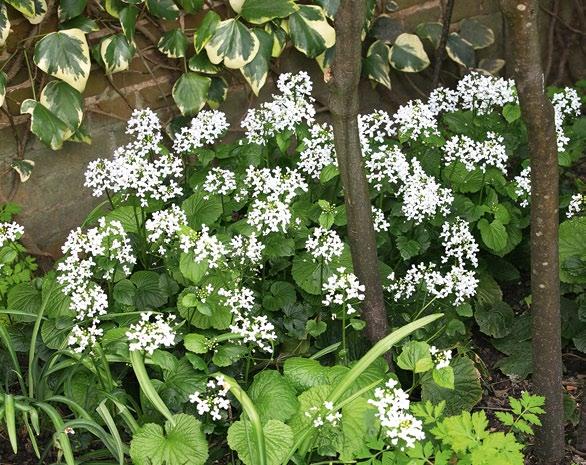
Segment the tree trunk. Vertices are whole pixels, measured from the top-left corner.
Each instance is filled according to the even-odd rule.
[[[330,109],[332,117],[335,146],[344,193],[348,224],[348,234],[355,273],[360,281],[366,288],[363,306],[363,316],[366,323],[366,335],[372,343],[376,342],[388,334],[388,325],[381,281],[379,272],[375,233],[373,224],[369,190],[362,159],[357,118],[359,107],[358,87],[361,71],[361,33],[365,18],[366,8],[366,0],[346,0],[341,2],[335,17],[336,47],[331,76],[329,81],[330,95]]]
[[[537,431],[535,453],[542,464],[557,464],[562,460],[564,453],[564,416],[562,390],[561,332],[558,246],[559,202],[558,194],[559,182],[557,149],[553,107],[545,95],[537,22],[538,0],[501,0],[509,30],[510,43],[513,50],[513,68],[523,119],[527,127],[531,168],[531,275],[533,335],[533,382],[536,392],[546,397],[545,414],[542,420],[543,426]]]

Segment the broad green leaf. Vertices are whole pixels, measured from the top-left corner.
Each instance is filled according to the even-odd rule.
[[[570,258],[575,257],[581,260],[586,261],[586,228],[586,216],[577,216],[560,224],[559,231],[559,246],[560,268],[560,278],[562,282],[580,284],[586,283],[586,274],[581,275],[569,273],[565,265]]]
[[[245,355],[247,354],[248,350],[246,346],[238,344],[227,343],[222,345],[221,345],[216,349],[214,354],[212,358],[212,362],[219,367],[227,367],[233,364],[239,360]]]
[[[123,34],[117,34],[104,38],[100,43],[100,55],[103,62],[107,74],[111,74],[127,70],[134,55],[134,48]]]
[[[449,389],[454,389],[454,371],[451,366],[447,366],[439,369],[433,369],[432,374],[433,381],[439,386]]]
[[[7,296],[7,307],[12,310],[16,310],[36,315],[41,307],[41,300],[42,298],[41,291],[36,288],[32,283],[19,283],[9,289]],[[32,321],[34,318],[19,316],[15,319],[22,321]]]
[[[322,263],[313,259],[311,255],[305,252],[297,254],[294,258],[291,273],[296,284],[305,291],[311,294],[317,295],[321,293],[321,287],[334,272],[338,268],[342,266],[346,268],[347,271],[351,271],[352,264],[349,252],[346,247],[341,257],[337,257],[330,263]]]
[[[194,13],[199,11],[203,8],[204,2],[204,0],[178,0],[178,2],[182,9],[187,13]]]
[[[201,423],[192,416],[184,414],[173,415],[176,425],[172,425],[170,421],[165,422],[164,428],[157,424],[149,423],[143,426],[133,434],[130,449],[130,455],[135,465],[204,465],[208,457],[208,444],[201,427]]]
[[[6,93],[7,82],[7,78],[6,74],[2,71],[0,71],[0,108],[3,104],[5,99]]]
[[[134,303],[138,310],[144,310],[161,307],[163,305],[167,302],[167,297],[160,286],[160,275],[153,271],[137,271],[130,277],[130,281],[136,286],[135,299]]]
[[[270,311],[276,311],[281,309],[296,302],[296,294],[294,285],[286,281],[276,281],[271,284],[270,288],[270,292],[265,293],[262,300],[263,308]]]
[[[207,97],[207,103],[209,107],[213,109],[217,109],[226,99],[228,91],[228,84],[224,78],[215,76],[211,78],[211,82]]]
[[[50,33],[44,37],[36,44],[33,59],[36,65],[42,70],[50,75],[66,82],[80,92],[83,92],[89,75],[91,65],[90,63],[89,50],[84,32],[79,29],[71,29]]]
[[[317,360],[299,357],[293,357],[286,360],[284,364],[284,375],[287,381],[298,391],[304,391],[312,387],[332,383],[349,369],[345,367],[330,367],[322,366]]]
[[[340,4],[340,0],[315,0],[315,3],[319,5],[323,8],[325,14],[329,19],[333,20]]]
[[[42,22],[46,15],[47,11],[47,5],[46,0],[33,0],[34,4],[34,13],[31,15],[25,15],[26,19],[32,24],[38,24]]]
[[[475,49],[480,49],[485,48],[493,44],[495,40],[495,38],[493,30],[478,20],[469,18],[464,18],[460,24],[460,36]]]
[[[423,47],[422,43],[418,36],[413,34],[403,33],[396,40],[391,49],[390,64],[396,69],[403,72],[417,72],[421,71],[429,66],[430,62],[429,58]]]
[[[325,332],[327,328],[327,324],[323,321],[311,320],[307,320],[305,328],[307,333],[312,336],[317,337]],[[356,329],[354,326],[353,324],[353,328]],[[355,321],[360,321],[359,319]]]
[[[206,259],[200,262],[195,262],[194,257],[192,253],[186,253],[182,252],[180,258],[180,270],[183,276],[187,279],[196,284],[200,282],[206,274],[208,269],[208,263]]]
[[[96,32],[100,30],[100,28],[95,20],[89,18],[85,16],[78,16],[74,18],[64,22],[60,24],[59,28],[62,30],[71,29],[79,29],[85,33]]]
[[[169,58],[180,58],[185,57],[188,43],[188,40],[186,36],[180,28],[175,28],[165,33],[159,41],[157,47],[163,53]]]
[[[222,213],[222,203],[220,198],[215,195],[210,195],[201,189],[199,189],[182,203],[182,208],[187,217],[189,226],[196,229],[204,225],[211,225],[219,218]]]
[[[248,395],[254,403],[263,423],[272,419],[286,421],[295,414],[299,406],[295,389],[278,371],[272,370],[266,370],[256,375],[253,382],[248,390]]]
[[[58,15],[60,22],[66,21],[76,17],[82,14],[86,7],[87,0],[59,0]]]
[[[511,123],[517,120],[521,117],[521,113],[520,106],[517,104],[512,103],[508,103],[502,108],[502,113],[507,122]]]
[[[210,347],[210,342],[207,337],[201,334],[191,333],[184,336],[184,345],[186,349],[197,354],[203,354],[207,353]]]
[[[501,338],[507,336],[511,331],[514,318],[514,314],[512,309],[506,302],[498,301],[491,306],[483,305],[477,306],[474,316],[480,328],[483,333],[495,338]]]
[[[167,20],[176,20],[179,15],[179,9],[172,0],[145,0],[145,3],[149,12],[155,16]]]
[[[173,98],[179,109],[183,115],[191,115],[195,114],[201,110],[205,104],[207,95],[211,82],[210,77],[205,77],[193,72],[185,72],[175,83],[172,90]]]
[[[422,39],[426,39],[430,41],[434,48],[438,48],[443,28],[442,23],[438,22],[428,22],[419,24],[416,28],[416,34]]]
[[[66,82],[60,81],[51,81],[45,87],[41,93],[39,102],[73,130],[77,129],[80,125],[83,117],[83,99],[80,93]]]
[[[26,16],[33,16],[35,12],[35,7],[34,0],[5,0],[6,3]]]
[[[263,427],[263,433],[265,441],[266,453],[267,458],[266,465],[281,465],[288,453],[294,442],[293,432],[289,426],[278,420],[270,419]],[[240,420],[233,423],[228,430],[227,440],[230,448],[237,452],[239,459],[246,465],[258,465],[257,450],[251,423],[247,421]]]
[[[442,400],[446,401],[446,415],[453,415],[458,414],[463,410],[469,410],[480,401],[482,394],[482,389],[480,383],[480,375],[478,371],[475,367],[473,361],[465,357],[461,357],[454,360],[450,365],[453,369],[454,373],[454,389],[449,389],[439,386],[433,381],[433,375],[429,372],[424,374],[421,379],[422,391],[422,401],[430,400],[433,404],[439,404]]]
[[[278,58],[281,54],[285,47],[287,40],[287,33],[284,29],[277,25],[272,23],[266,23],[264,30],[271,35],[272,41],[271,57]]]
[[[245,0],[229,0],[230,5],[232,8],[236,13],[240,13]]]
[[[8,16],[6,5],[2,2],[0,2],[0,48],[4,47],[7,39],[10,32],[10,22]],[[5,94],[6,75],[0,70],[0,106],[2,106]],[[2,76],[4,76],[4,82],[2,77]]]
[[[502,371],[506,376],[514,376],[523,379],[527,378],[533,371],[533,362],[532,345],[530,341],[523,341],[514,343],[513,349],[507,356],[497,361],[494,366]]]
[[[122,28],[123,33],[127,40],[129,44],[134,45],[135,30],[137,18],[140,12],[139,8],[135,5],[130,4],[121,10],[119,14],[120,24]]]
[[[11,167],[17,172],[22,183],[26,182],[30,177],[35,164],[35,162],[31,160],[22,159],[24,160],[15,160],[11,163]]]
[[[63,142],[69,138],[73,133],[72,129],[49,110],[41,104],[31,99],[25,99],[21,105],[21,113],[27,113],[31,115],[31,131],[45,144],[55,151],[62,148]]]
[[[115,301],[123,305],[133,305],[135,300],[136,294],[136,287],[133,282],[128,279],[122,279],[116,283],[113,289],[113,297]]]
[[[205,51],[196,54],[191,57],[188,62],[188,66],[190,70],[198,73],[211,74],[217,74],[221,70],[220,66],[212,64],[209,59]]]
[[[475,54],[473,46],[456,33],[454,32],[449,34],[446,45],[446,52],[451,59],[457,63],[467,68],[472,68],[475,64]]]
[[[499,73],[506,63],[505,60],[498,58],[490,59],[492,58],[485,58],[480,60],[478,67],[479,68],[486,71],[495,76]]]
[[[115,18],[119,18],[120,13],[122,9],[126,7],[127,4],[121,0],[104,0],[103,6],[107,13]]]
[[[383,85],[389,89],[391,89],[391,83],[389,75],[390,69],[389,60],[390,62],[390,49],[384,42],[377,40],[369,47],[366,58],[363,61],[363,71],[368,78]]]
[[[223,61],[226,68],[239,69],[254,59],[259,49],[260,45],[259,41],[256,36],[243,24],[235,19],[229,19],[220,22],[215,31],[212,37],[205,46],[205,48],[212,63],[217,64]]]
[[[369,32],[369,35],[386,44],[390,44],[394,43],[396,39],[403,31],[403,27],[400,21],[392,18],[386,14],[382,14],[375,19]]]
[[[298,11],[289,16],[287,24],[294,47],[312,59],[316,57],[335,44],[335,30],[328,22],[325,16],[322,8],[312,5],[300,5]]]
[[[221,20],[220,16],[210,9],[206,14],[201,23],[197,29],[194,35],[194,45],[196,53],[200,53],[208,42],[212,37],[215,32],[217,27]]]
[[[502,223],[496,219],[489,223],[484,217],[476,224],[481,233],[481,237],[484,243],[487,247],[495,252],[498,252],[504,249],[507,245],[508,234],[506,229]]]
[[[259,42],[259,49],[253,60],[241,68],[241,72],[245,79],[253,90],[254,94],[258,96],[260,89],[264,86],[268,74],[273,43],[272,37],[266,32],[260,29],[254,29],[253,32]]]
[[[397,360],[397,363],[400,368],[418,373],[422,373],[431,370],[433,367],[433,362],[430,351],[430,347],[426,342],[418,341],[410,341],[402,347],[402,351]]]
[[[294,0],[272,0],[268,2],[265,0],[245,0],[241,10],[240,15],[252,24],[262,24],[277,18],[284,18],[295,12],[299,7],[295,4]]]

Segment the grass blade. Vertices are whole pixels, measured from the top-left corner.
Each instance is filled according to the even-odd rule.
[[[5,418],[7,430],[10,442],[14,453],[16,454],[18,451],[18,440],[16,428],[16,414],[15,410],[14,397],[10,394],[5,394],[4,399]]]

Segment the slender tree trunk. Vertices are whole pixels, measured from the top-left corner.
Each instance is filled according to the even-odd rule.
[[[442,18],[442,32],[436,54],[431,88],[434,89],[439,85],[441,68],[446,54],[446,47],[451,21],[455,0],[445,0]]]
[[[542,464],[557,464],[562,460],[564,453],[564,416],[562,390],[561,332],[558,243],[559,203],[558,193],[559,185],[558,160],[553,108],[544,91],[544,76],[542,67],[537,18],[539,5],[537,0],[501,0],[509,30],[510,44],[513,49],[513,67],[523,119],[527,127],[531,168],[531,273],[533,336],[533,383],[536,391],[546,397],[546,413],[542,419],[543,425],[537,433],[535,452]]]
[[[335,27],[337,36],[336,47],[331,76],[329,81],[330,93],[330,109],[332,116],[336,152],[344,191],[348,225],[348,234],[355,273],[360,281],[366,288],[363,306],[363,315],[366,322],[366,335],[373,344],[388,334],[388,325],[379,270],[376,243],[368,185],[364,169],[359,137],[359,131],[357,118],[359,107],[358,87],[361,71],[361,33],[365,18],[366,8],[366,0],[345,0],[340,3],[335,19]]]

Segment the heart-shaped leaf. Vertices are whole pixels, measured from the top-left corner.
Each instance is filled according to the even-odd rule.
[[[260,46],[259,40],[246,26],[236,19],[229,19],[220,22],[215,31],[213,36],[205,46],[205,48],[212,63],[217,64],[223,61],[227,68],[239,69],[254,59]]]
[[[193,72],[186,72],[175,83],[172,90],[172,95],[179,109],[183,115],[191,115],[195,114],[202,109],[206,102],[206,98],[211,82],[210,77],[205,77]]]
[[[423,47],[422,43],[418,36],[413,34],[404,33],[398,36],[394,44],[391,48],[391,53],[390,64],[396,69],[403,72],[417,72],[421,71],[429,66],[430,62],[429,58]]]
[[[303,53],[307,56],[312,58],[316,57],[335,44],[335,30],[328,22],[325,16],[322,8],[312,5],[300,5],[299,10],[288,17],[288,26],[291,38],[295,48]]]

